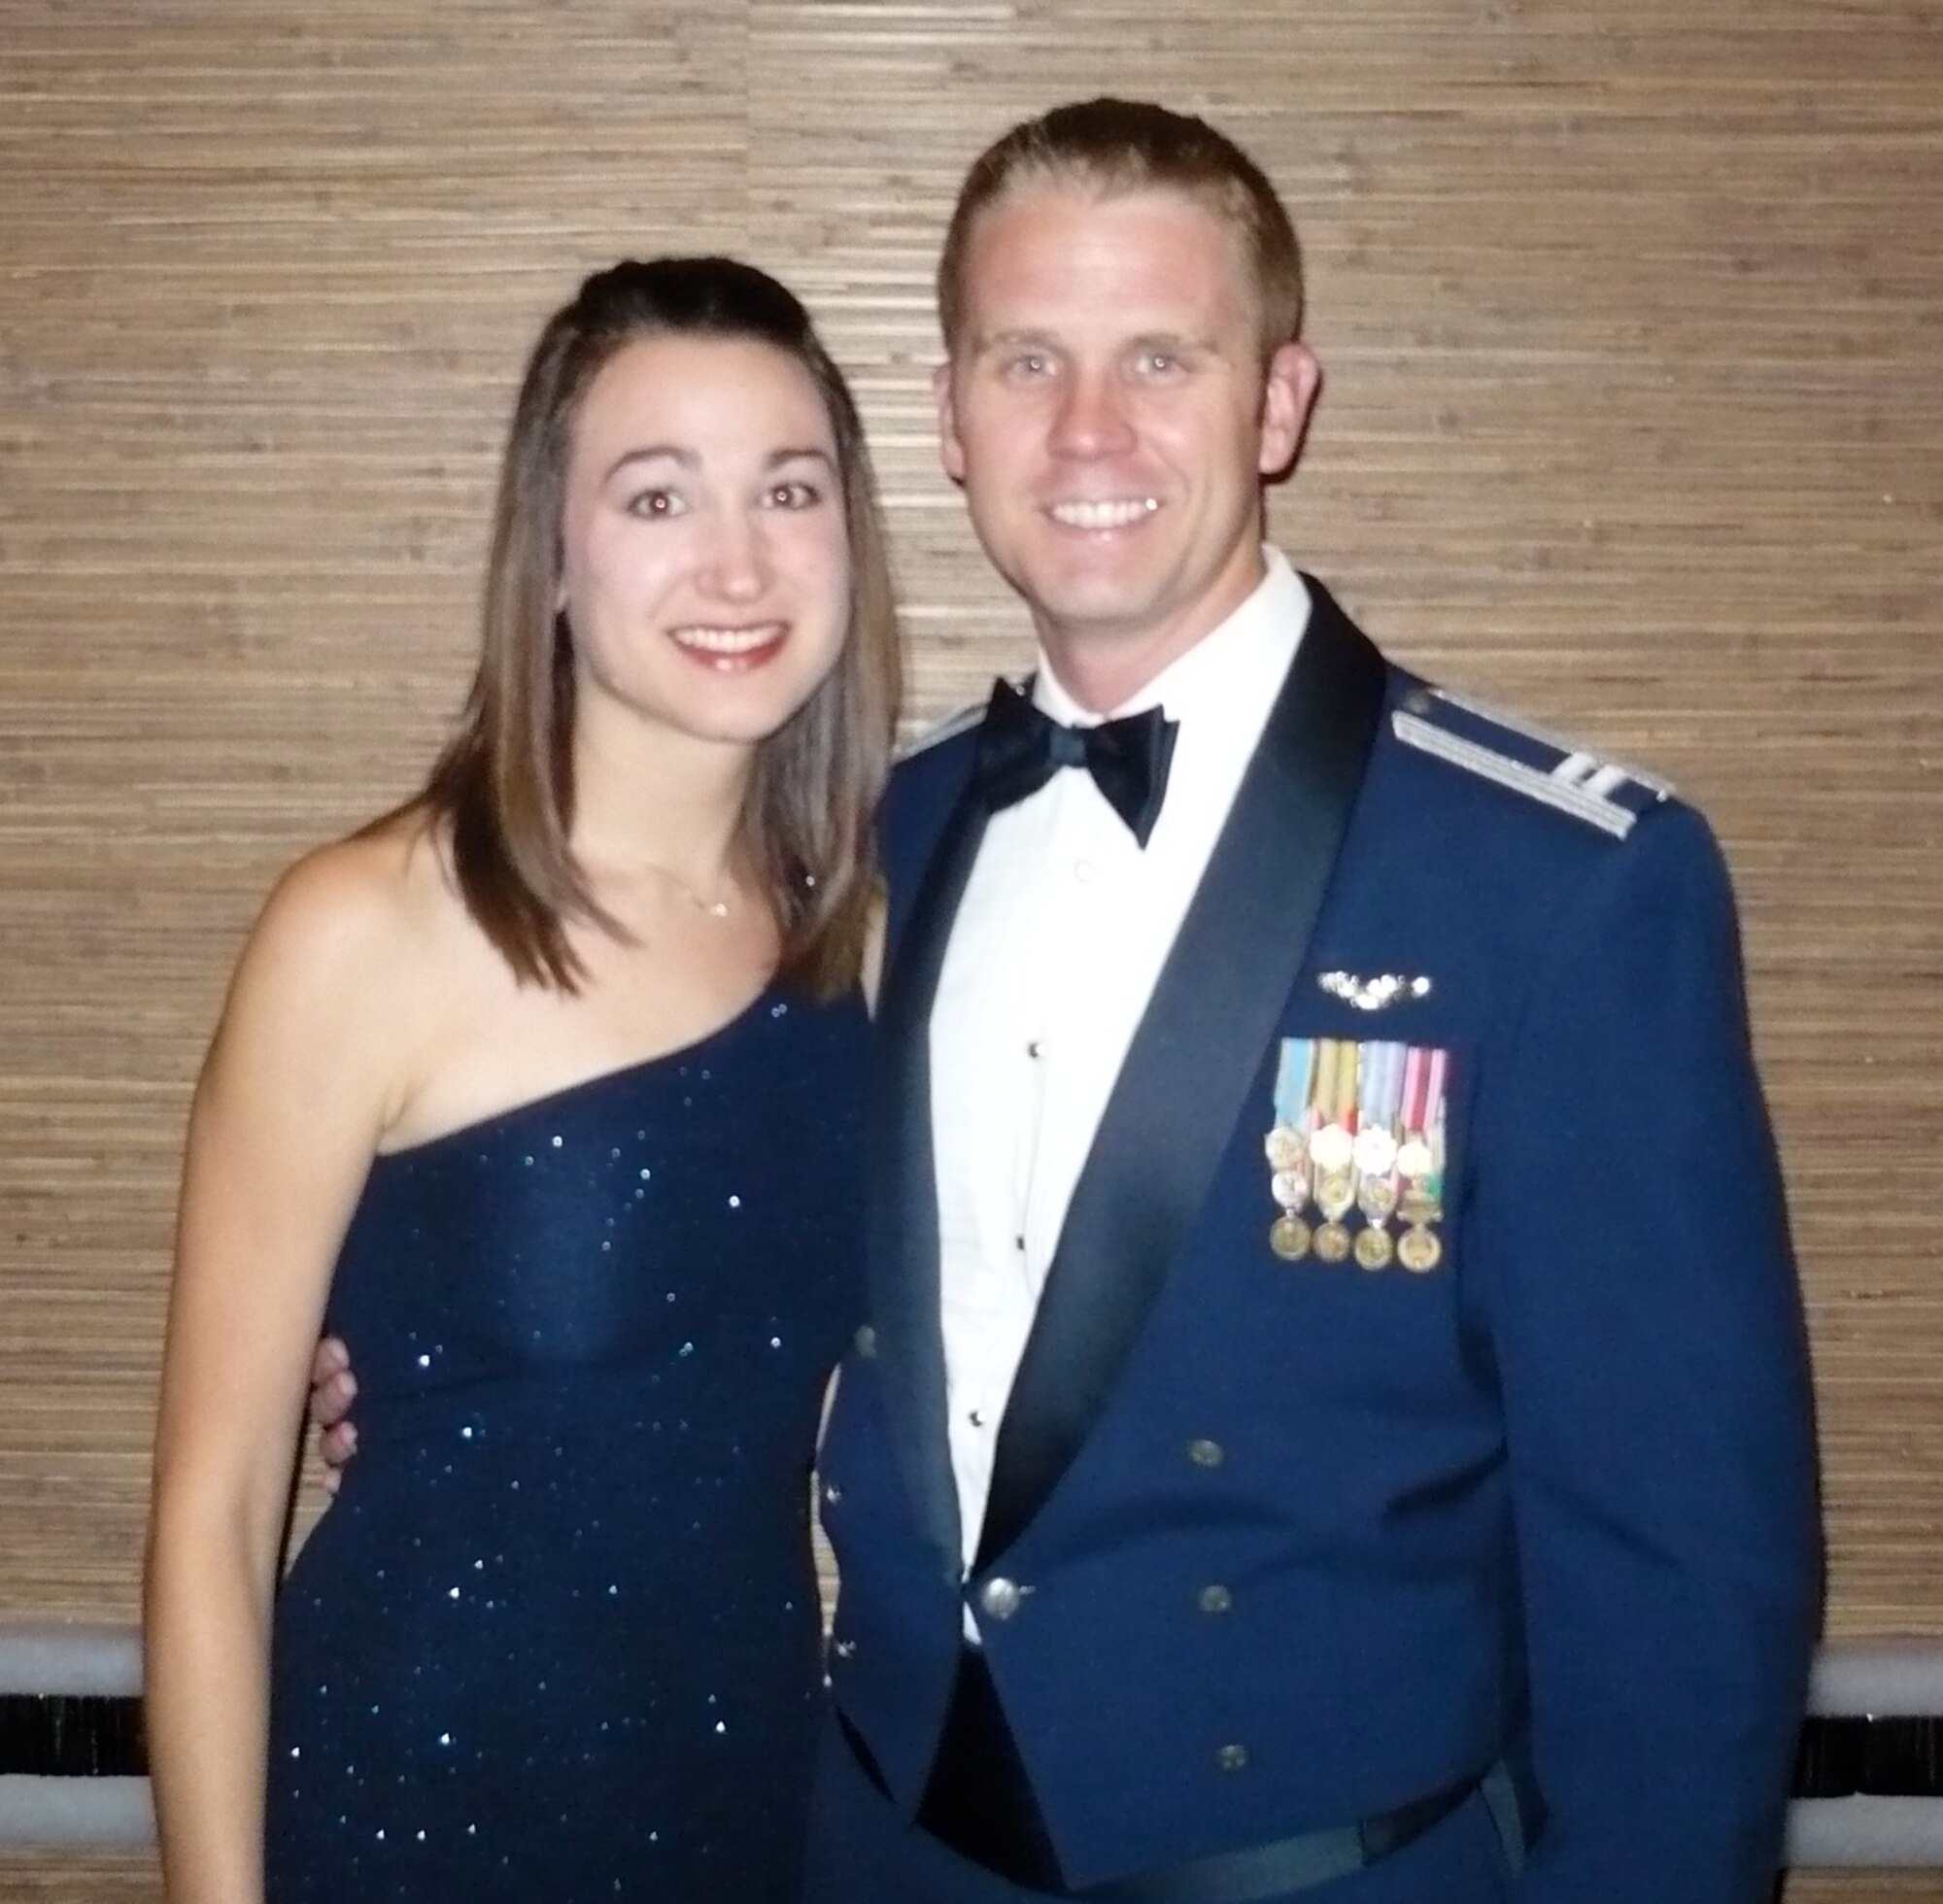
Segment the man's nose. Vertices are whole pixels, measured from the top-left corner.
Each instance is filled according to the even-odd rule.
[[[1108,372],[1074,371],[1065,386],[1053,422],[1051,445],[1056,454],[1077,457],[1093,457],[1119,452],[1132,445],[1134,433],[1125,404],[1125,393]]]

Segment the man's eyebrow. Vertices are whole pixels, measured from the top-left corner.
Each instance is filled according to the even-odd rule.
[[[1139,334],[1128,340],[1128,348],[1135,350],[1162,349],[1176,352],[1215,353],[1221,346],[1215,335],[1169,330],[1156,330]]]
[[[1049,331],[1032,328],[1015,328],[981,334],[974,339],[974,349],[981,354],[997,349],[1028,347],[1045,349],[1056,348],[1056,341]]]
[[[1155,330],[1136,334],[1122,341],[1121,349],[1135,351],[1162,348],[1178,352],[1216,353],[1220,348],[1220,339],[1212,334],[1173,330]],[[974,352],[983,354],[1002,349],[1040,349],[1051,351],[1062,348],[1052,332],[1031,328],[1016,328],[983,334],[974,340]]]

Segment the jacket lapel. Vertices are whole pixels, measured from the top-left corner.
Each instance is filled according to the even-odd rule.
[[[961,794],[928,860],[912,905],[886,965],[873,1037],[867,1156],[870,1178],[867,1200],[870,1298],[882,1384],[894,1439],[921,1522],[946,1557],[954,1581],[962,1565],[959,1513],[948,1446],[944,1362],[940,1323],[940,1262],[929,1067],[929,1021],[949,934],[988,819],[983,802],[969,786]]]
[[[980,1568],[1012,1544],[1066,1471],[1111,1391],[1203,1201],[1306,954],[1377,733],[1387,673],[1381,656],[1316,583],[1306,578],[1312,601],[1308,628],[1110,1095],[1092,1149],[1078,1179],[997,1440],[991,1492],[977,1557]],[[930,1327],[937,1332],[936,1274],[932,1275]]]

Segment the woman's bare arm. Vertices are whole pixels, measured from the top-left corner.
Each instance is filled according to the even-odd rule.
[[[187,1139],[158,1421],[145,1592],[148,1724],[167,1893],[173,1904],[258,1904],[260,1897],[270,1600],[305,1388],[335,1256],[386,1118],[393,1044],[387,1028],[386,952],[395,950],[394,915],[365,848],[350,844],[311,857],[279,884],[247,945],[193,1101]]]

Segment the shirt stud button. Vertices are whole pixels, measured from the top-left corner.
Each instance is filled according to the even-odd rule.
[[[1006,1577],[995,1576],[983,1582],[977,1592],[980,1609],[996,1620],[1007,1620],[1017,1613],[1025,1591],[1018,1583]]]

